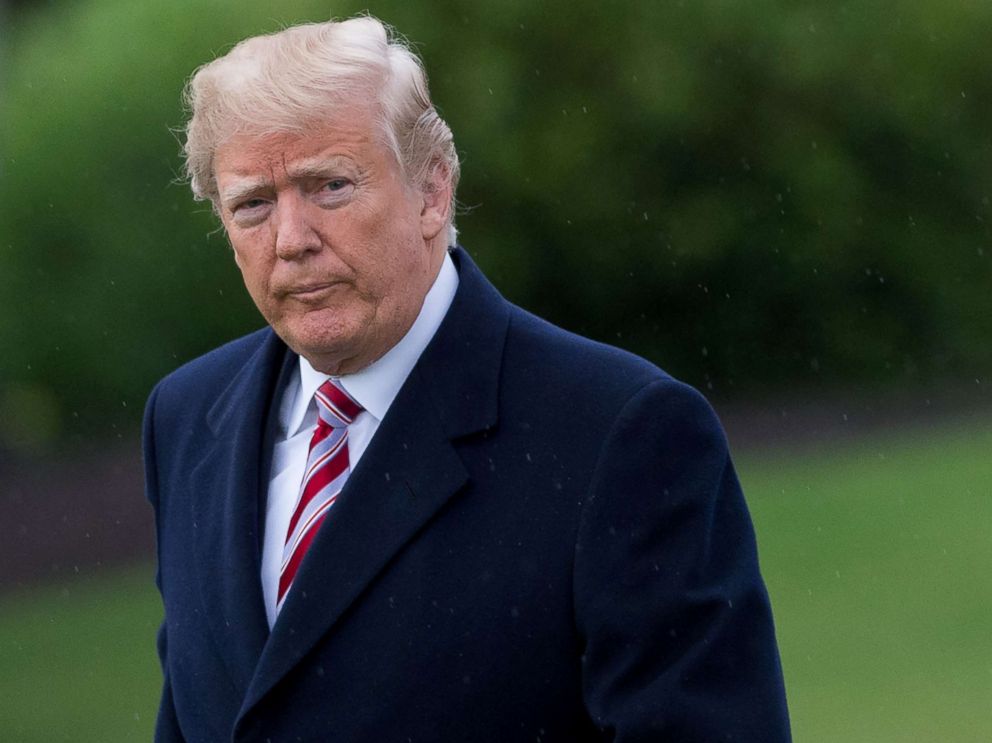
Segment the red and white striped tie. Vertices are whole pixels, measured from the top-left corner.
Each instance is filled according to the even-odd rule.
[[[308,457],[300,491],[300,496],[288,527],[281,567],[276,610],[280,610],[305,554],[329,509],[333,506],[350,472],[348,445],[348,426],[363,409],[358,403],[332,381],[328,379],[317,391],[314,398],[317,404],[318,423],[311,439]]]

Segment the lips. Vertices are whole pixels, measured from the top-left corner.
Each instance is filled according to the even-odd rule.
[[[297,285],[286,289],[283,293],[287,296],[297,300],[306,302],[317,300],[323,297],[341,282],[332,281],[330,282],[320,282]]]

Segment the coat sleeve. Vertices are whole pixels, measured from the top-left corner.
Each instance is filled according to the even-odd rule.
[[[168,667],[168,654],[167,622],[163,620],[157,635],[157,649],[163,674],[163,686],[154,737],[155,743],[185,743],[179,726],[173,700]],[[159,527],[159,495],[155,441],[154,412],[158,387],[150,395],[145,411],[143,426],[143,457],[145,473],[145,494],[155,511],[156,533]],[[156,574],[156,584],[161,593],[161,571],[160,566]]]
[[[676,740],[687,743],[725,740],[772,743],[790,740],[782,677],[767,594],[759,574],[753,530],[720,425],[708,404],[695,390],[669,379],[647,384],[625,404],[603,445],[577,537],[574,582],[576,621],[583,643],[583,695],[590,715],[607,740],[622,742]]]

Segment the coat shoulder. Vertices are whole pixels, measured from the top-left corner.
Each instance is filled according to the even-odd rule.
[[[513,308],[506,346],[507,374],[518,377],[519,383],[562,403],[569,401],[588,410],[599,409],[603,414],[616,413],[629,400],[644,388],[659,383],[664,387],[701,398],[697,391],[676,379],[655,364],[628,351],[572,333],[519,308]]]
[[[267,327],[231,341],[185,363],[160,380],[150,395],[150,400],[155,400],[157,408],[162,411],[175,410],[201,410],[209,407],[231,382],[233,376],[241,370],[266,342],[271,341],[274,333]]]
[[[225,343],[220,346],[185,363],[171,372],[159,382],[159,386],[178,387],[185,391],[189,388],[208,386],[211,380],[229,381],[232,371],[239,370],[272,334],[271,328],[266,327]]]

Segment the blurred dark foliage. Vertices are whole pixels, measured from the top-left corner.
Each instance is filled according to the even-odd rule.
[[[38,449],[67,438],[110,434],[134,425],[153,381],[187,359],[260,325],[208,205],[194,203],[179,177],[180,90],[190,72],[243,37],[299,21],[347,16],[365,7],[409,36],[426,61],[436,102],[453,129],[463,160],[460,226],[463,242],[508,297],[568,328],[638,352],[719,398],[766,395],[774,389],[904,388],[971,381],[992,369],[990,282],[992,167],[992,81],[986,61],[992,4],[926,1],[843,3],[708,0],[628,3],[441,0],[428,6],[397,0],[366,5],[286,0],[282,4],[179,0],[168,3],[89,2],[19,4],[6,12],[0,89],[0,446]]]

